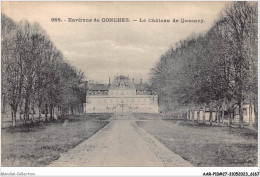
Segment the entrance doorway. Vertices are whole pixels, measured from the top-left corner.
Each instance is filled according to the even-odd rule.
[[[120,117],[121,115],[121,117],[130,115],[131,111],[130,113],[130,107],[126,104],[122,103],[117,105],[114,107],[114,114],[116,117]]]

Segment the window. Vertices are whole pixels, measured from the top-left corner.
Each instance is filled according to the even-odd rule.
[[[245,115],[246,117],[247,113],[247,109],[245,108],[243,108],[243,115]]]

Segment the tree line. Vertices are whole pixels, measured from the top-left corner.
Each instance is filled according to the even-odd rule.
[[[59,116],[63,116],[66,114],[78,112],[82,112],[86,94],[86,83],[84,80],[84,73],[71,66],[65,59],[62,53],[55,46],[47,34],[37,22],[32,24],[25,20],[21,21],[17,23],[2,13],[1,19],[2,35],[1,62],[2,96],[2,114],[8,106],[10,107],[13,127],[15,126],[18,112],[24,124],[34,121],[36,114],[37,118],[41,118],[41,114],[44,113],[45,120],[53,119],[55,113]],[[35,108],[39,111],[36,113]]]
[[[232,2],[226,6],[213,26],[204,34],[196,35],[194,34],[184,40],[178,42],[161,56],[159,61],[152,69],[150,75],[150,81],[153,88],[158,94],[160,108],[165,112],[183,111],[189,108],[193,117],[194,111],[203,109],[203,122],[205,122],[205,110],[209,109],[209,118],[212,122],[212,112],[216,109],[216,115],[218,120],[223,122],[225,114],[228,114],[228,124],[230,125],[235,114],[235,109],[239,109],[239,125],[243,128],[243,104],[249,104],[249,116],[252,120],[252,112],[253,110],[257,121],[258,98],[257,94],[258,55],[257,51],[258,47],[258,14],[257,3],[247,2]]]

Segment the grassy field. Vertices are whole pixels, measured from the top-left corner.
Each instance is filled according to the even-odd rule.
[[[164,119],[165,117],[158,113],[159,114],[153,113],[133,113],[132,115],[134,116],[136,120],[155,120],[153,119],[157,120],[160,119]]]
[[[258,134],[257,131],[246,129],[223,127],[204,125],[182,120],[149,120],[145,121],[143,115],[135,115],[139,121],[137,121],[138,125],[143,128],[149,133],[151,134],[172,151],[190,162],[195,166],[204,167],[210,167],[214,166],[218,167],[241,166],[257,166],[257,150],[258,145],[257,138]],[[153,119],[153,115],[149,115],[149,119]],[[157,113],[154,117],[158,117]]]
[[[112,116],[109,114],[89,114],[82,116],[69,116],[64,120],[56,120],[55,122],[47,123],[43,123],[41,122],[32,126],[21,126],[15,127],[3,128],[1,132],[2,139],[1,148],[2,166],[19,167],[31,166],[29,167],[45,166],[49,164],[50,162],[59,158],[60,154],[69,150],[90,137],[103,127],[108,124],[107,119]]]

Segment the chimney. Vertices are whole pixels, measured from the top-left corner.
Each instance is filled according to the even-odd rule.
[[[109,79],[109,86],[110,84],[110,77]]]
[[[134,78],[132,78],[132,82],[134,83]]]
[[[140,81],[140,84],[142,84],[142,78]]]

